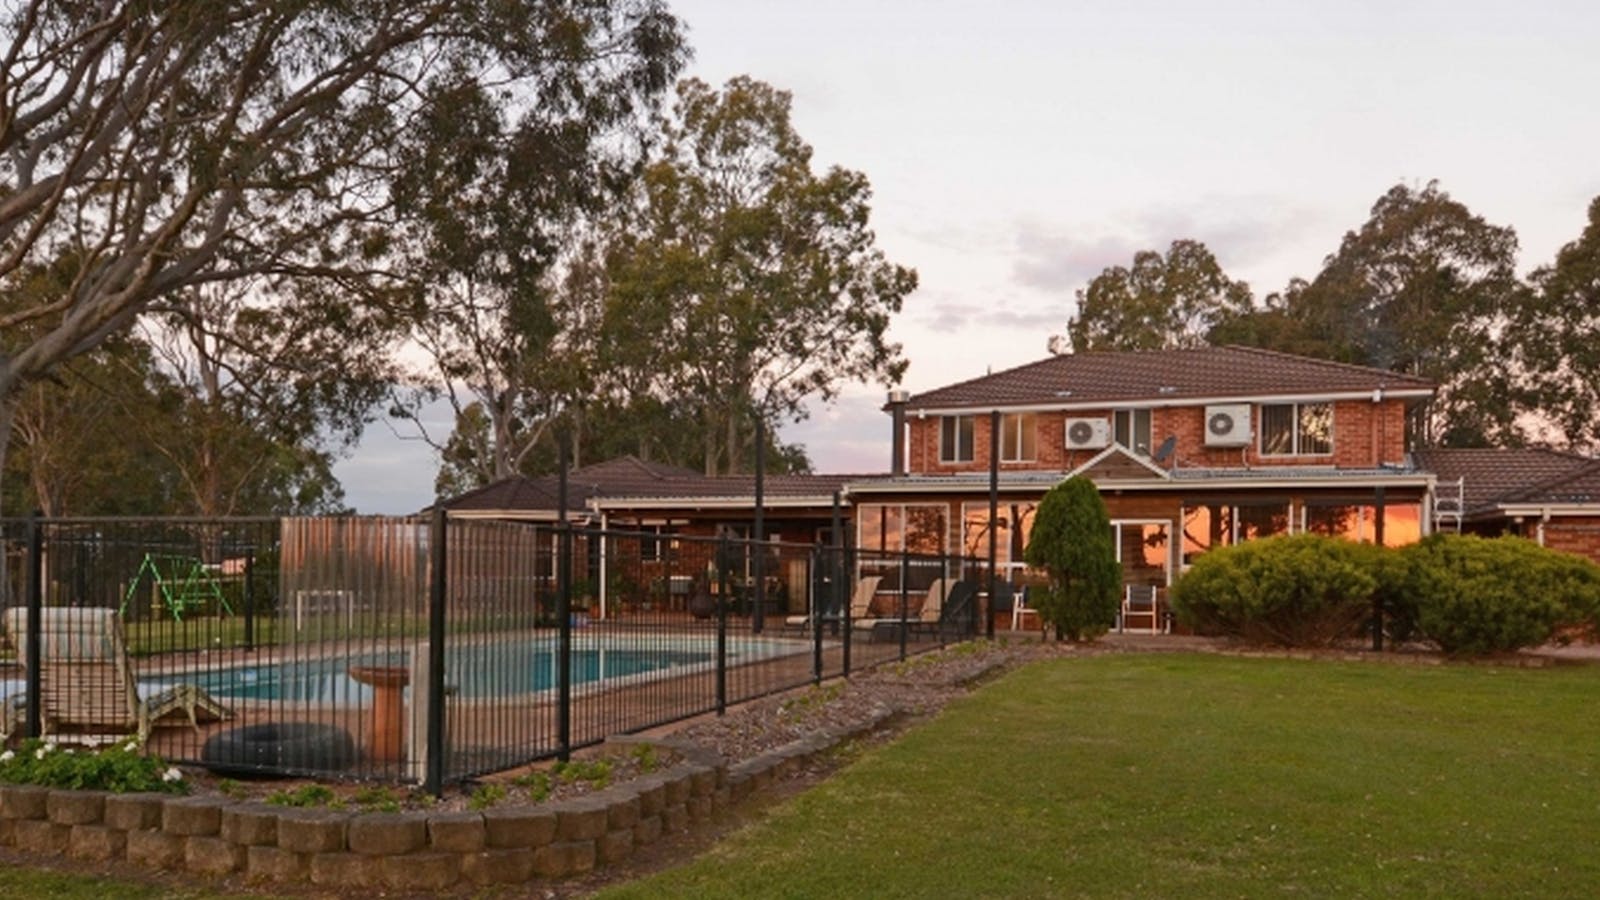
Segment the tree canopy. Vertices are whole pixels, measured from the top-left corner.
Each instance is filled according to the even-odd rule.
[[[644,172],[624,236],[612,246],[606,328],[620,365],[632,378],[630,389],[686,404],[699,421],[707,474],[736,469],[747,456],[756,419],[800,418],[807,398],[832,399],[844,382],[874,379],[896,384],[906,368],[898,346],[885,339],[889,320],[916,285],[916,272],[890,262],[877,247],[869,222],[870,187],[864,174],[836,167],[818,174],[811,167],[812,150],[792,128],[790,94],[748,77],[736,77],[719,90],[693,78],[680,83],[674,113],[662,122],[662,153]]]
[[[1153,250],[1136,253],[1131,267],[1108,267],[1077,294],[1078,311],[1069,324],[1069,337],[1074,353],[1092,350],[1151,350],[1201,346],[1207,342],[1207,334],[1221,322],[1251,312],[1253,300],[1248,284],[1228,278],[1210,250],[1198,241],[1183,239],[1173,241],[1165,256]]]
[[[1580,237],[1561,248],[1552,264],[1539,268],[1530,276],[1532,299],[1515,318],[1514,331],[1522,340],[1519,362],[1531,379],[1532,404],[1572,447],[1591,451],[1600,445],[1600,347],[1600,197],[1595,197],[1588,207],[1587,224]]]
[[[605,0],[577,5],[549,0],[493,4],[464,0],[269,0],[248,4],[99,0],[82,4],[32,0],[8,6],[4,14],[4,79],[0,83],[0,426],[7,426],[21,386],[130,327],[137,317],[189,289],[256,278],[328,282],[344,310],[391,299],[391,237],[398,218],[394,180],[434,132],[425,126],[470,90],[485,90],[575,130],[630,117],[646,97],[669,86],[685,53],[678,24],[659,0]],[[361,338],[360,316],[350,317],[347,340]],[[43,279],[60,289],[38,290]]]

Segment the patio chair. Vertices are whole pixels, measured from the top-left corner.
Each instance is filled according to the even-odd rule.
[[[40,630],[41,729],[44,735],[88,744],[107,743],[134,734],[142,746],[155,725],[187,723],[200,732],[200,723],[229,719],[233,712],[209,696],[203,689],[191,684],[174,684],[141,699],[128,656],[121,618],[110,608],[42,608]],[[23,607],[6,610],[5,624],[20,661],[27,661],[26,633],[27,611]]]
[[[874,639],[899,627],[907,627],[927,621],[927,617],[931,614],[933,623],[938,623],[948,591],[947,583],[943,578],[934,580],[927,590],[919,613],[902,618],[901,616],[866,617],[864,609],[862,617],[853,617],[853,627],[870,633]]]
[[[849,604],[849,615],[851,619],[861,618],[867,615],[873,597],[881,580],[881,576],[874,575],[861,577],[854,587]],[[785,628],[796,628],[809,631],[812,621],[812,615],[788,616],[785,621]],[[824,621],[829,617],[823,616]]]
[[[1148,584],[1126,584],[1119,620],[1119,631],[1135,630],[1129,624],[1130,616],[1148,620],[1147,634],[1157,634],[1161,632],[1161,619],[1157,597],[1157,586]],[[1147,631],[1141,628],[1136,630]]]
[[[1021,629],[1024,620],[1031,617],[1041,632],[1045,631],[1045,623],[1037,608],[1029,605],[1028,601],[1032,587],[1024,584],[1015,594],[1015,600],[1011,610],[1012,614],[1011,628],[1013,631]]]

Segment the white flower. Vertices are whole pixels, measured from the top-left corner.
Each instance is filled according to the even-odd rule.
[[[9,762],[15,757],[15,753],[10,750],[5,750],[4,752],[0,752],[0,763]]]
[[[138,743],[136,739],[131,739],[121,748],[127,752],[135,752],[138,748]]]
[[[47,746],[42,746],[36,750],[34,755],[36,760],[43,760],[46,754],[48,744]]]
[[[177,767],[170,767],[162,776],[163,782],[175,782],[180,781],[184,778],[181,772]]]

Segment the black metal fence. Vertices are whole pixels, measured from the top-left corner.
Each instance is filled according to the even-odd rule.
[[[616,734],[647,729],[929,649],[976,634],[986,568],[972,558],[858,551],[849,548],[452,517],[430,519],[362,517],[259,519],[40,519],[0,521],[4,552],[0,575],[9,656],[0,659],[0,729],[8,740],[40,735],[86,743],[144,735],[152,751],[172,760],[244,775],[300,775],[442,785],[569,752]]]

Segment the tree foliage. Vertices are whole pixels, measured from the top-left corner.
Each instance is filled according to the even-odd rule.
[[[1153,250],[1136,253],[1131,267],[1108,267],[1077,294],[1078,314],[1069,322],[1069,336],[1074,353],[1092,350],[1152,350],[1204,346],[1209,332],[1221,323],[1252,311],[1253,299],[1247,283],[1229,279],[1205,244],[1191,240],[1174,240],[1165,256]]]
[[[844,382],[876,379],[896,384],[906,367],[898,346],[885,340],[889,319],[916,285],[916,273],[886,260],[869,226],[870,187],[864,174],[835,167],[819,174],[811,169],[811,149],[792,128],[790,94],[746,77],[737,77],[718,90],[693,78],[680,83],[673,115],[662,123],[663,149],[641,181],[627,235],[612,247],[607,335],[632,383],[629,390],[687,404],[699,421],[707,474],[733,470],[747,457],[756,419],[799,418],[808,398],[832,399]]]
[[[1046,571],[1050,582],[1038,607],[1042,618],[1054,626],[1058,636],[1077,641],[1093,638],[1111,626],[1117,616],[1122,577],[1106,507],[1092,479],[1077,475],[1053,487],[1039,503],[1024,557],[1030,566]]]
[[[20,386],[125,329],[155,304],[190,288],[251,278],[320,279],[335,285],[340,307],[389,298],[371,289],[386,282],[397,209],[391,184],[431,131],[423,125],[474,85],[522,99],[577,128],[629,114],[638,96],[671,82],[682,54],[678,23],[658,0],[605,0],[577,5],[549,0],[487,4],[468,0],[267,0],[250,4],[98,0],[82,3],[31,0],[8,5],[2,19],[4,76],[0,86],[0,426],[7,426]],[[32,290],[45,273],[63,289]]]
[[[1561,248],[1552,264],[1537,269],[1530,278],[1534,300],[1521,310],[1513,330],[1521,342],[1518,360],[1531,379],[1532,406],[1561,432],[1566,443],[1573,448],[1592,451],[1600,444],[1600,347],[1600,196],[1589,204],[1586,226],[1580,237]]]
[[[1348,232],[1312,282],[1294,284],[1259,314],[1220,327],[1212,336],[1425,377],[1440,385],[1420,440],[1446,446],[1518,445],[1525,439],[1517,424],[1517,374],[1503,363],[1519,335],[1507,329],[1525,297],[1515,273],[1517,239],[1513,229],[1490,224],[1431,182],[1420,189],[1398,184],[1377,200],[1369,219],[1359,230]]]

